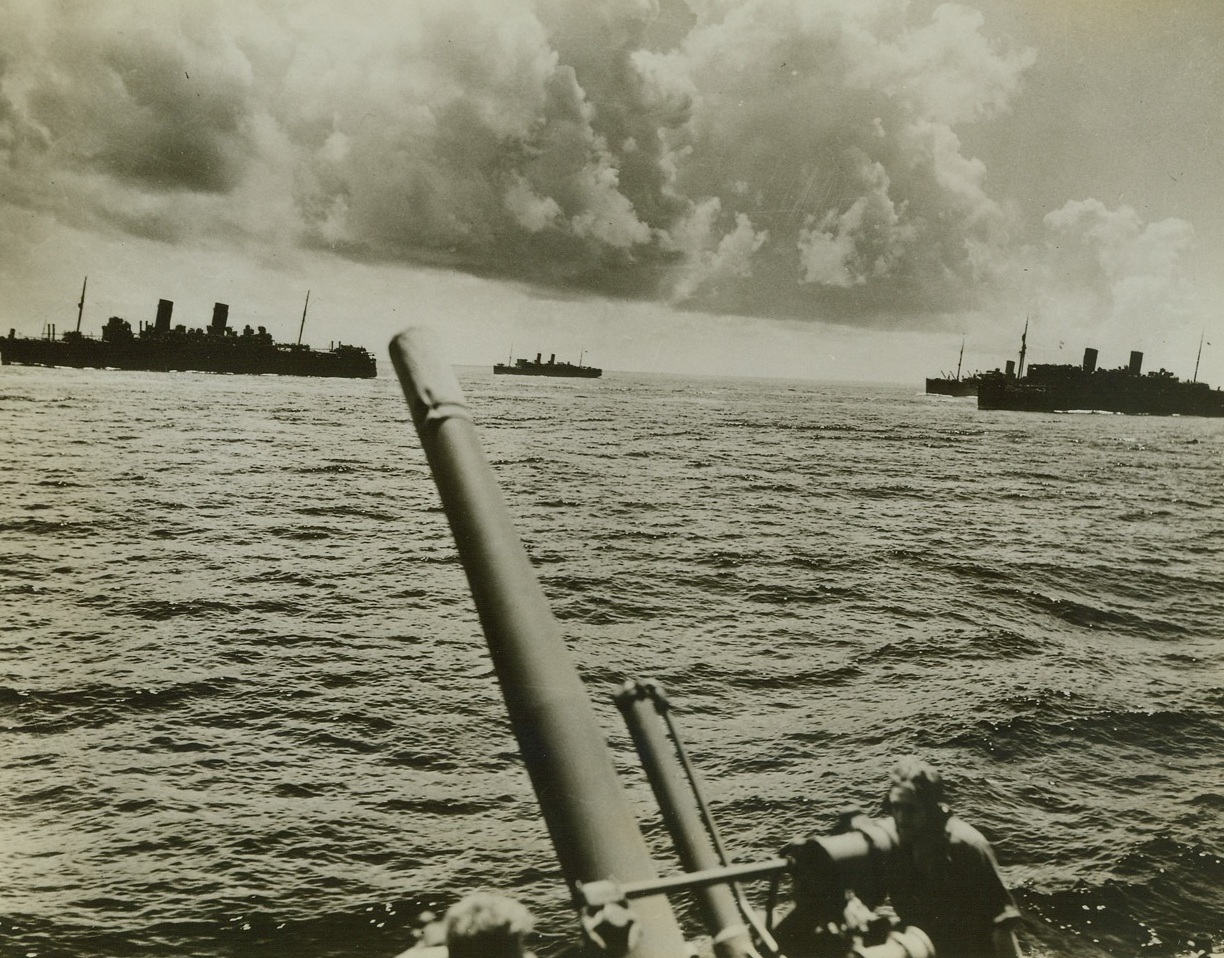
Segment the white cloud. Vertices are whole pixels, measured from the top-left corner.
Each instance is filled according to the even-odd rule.
[[[1168,331],[1184,323],[1189,313],[1191,293],[1180,266],[1195,241],[1193,226],[1177,217],[1146,224],[1132,207],[1124,205],[1112,210],[1096,199],[1074,200],[1044,217],[1049,236],[1047,251],[1048,298],[1064,301],[1058,306],[1067,322],[1083,327],[1135,338],[1154,331]]]

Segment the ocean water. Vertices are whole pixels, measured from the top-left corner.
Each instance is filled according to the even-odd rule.
[[[990,837],[1026,917],[1021,939],[1035,955],[1189,956],[1224,943],[1224,421],[978,412],[972,401],[923,396],[916,388],[615,374],[594,382],[521,379],[459,369],[483,443],[613,748],[624,783],[663,873],[677,869],[611,695],[629,677],[662,682],[728,848],[741,862],[772,856],[793,834],[826,828],[845,806],[876,811],[888,767],[897,756],[917,751],[946,772],[955,808]],[[451,538],[388,361],[377,381],[346,381],[5,367],[0,374],[0,875],[0,955],[43,957],[393,956],[410,944],[416,915],[478,887],[507,890],[533,908],[541,956],[565,954],[576,935],[557,868],[516,749]]]

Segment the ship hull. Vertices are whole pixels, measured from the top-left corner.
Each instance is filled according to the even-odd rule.
[[[343,378],[372,378],[376,376],[376,360],[364,350],[322,352],[306,348],[244,343],[241,338],[206,338],[202,341],[145,340],[137,339],[120,343],[84,338],[71,341],[10,337],[0,339],[0,363],[79,368],[107,368],[148,371],[195,371],[237,374],[264,374]]]
[[[968,397],[977,395],[977,383],[971,381],[943,378],[926,378],[926,393],[932,395],[942,395],[956,397]]]
[[[542,364],[516,365],[496,364],[493,371],[495,375],[541,376],[559,378],[599,378],[602,374],[602,368],[583,366],[575,366],[568,364]]]
[[[1224,393],[1201,383],[1185,383],[1158,377],[1111,378],[1098,381],[1087,375],[1078,380],[1063,382],[1031,382],[1023,379],[983,382],[978,389],[978,408],[984,410],[1022,411],[1027,412],[1095,411],[1135,415],[1224,417]]]

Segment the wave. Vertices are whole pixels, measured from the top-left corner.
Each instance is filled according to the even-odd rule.
[[[1006,704],[1016,712],[1008,717],[979,719],[972,728],[954,736],[948,744],[967,746],[998,757],[1027,758],[1055,754],[1069,748],[1080,749],[1107,746],[1114,750],[1137,749],[1141,752],[1160,755],[1170,762],[1212,757],[1224,750],[1224,724],[1218,716],[1195,709],[1180,710],[1108,707],[1069,693],[1062,695],[1047,692],[1021,698]]]
[[[159,688],[127,686],[103,683],[91,683],[71,688],[39,689],[0,687],[0,718],[10,732],[42,735],[78,729],[97,729],[129,717],[169,712],[201,700],[213,700],[229,695],[237,685],[235,679],[217,678],[171,684]]]

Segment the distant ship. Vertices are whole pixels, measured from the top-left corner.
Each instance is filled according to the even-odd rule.
[[[582,378],[599,378],[602,374],[602,369],[597,367],[582,365],[580,360],[579,365],[566,362],[557,362],[553,353],[547,362],[542,362],[542,354],[538,353],[534,361],[522,358],[507,364],[498,363],[494,365],[494,374]]]
[[[376,377],[376,359],[365,348],[339,343],[328,351],[315,350],[299,341],[295,344],[277,344],[262,325],[255,331],[248,325],[239,333],[228,327],[228,304],[216,303],[208,329],[188,329],[182,325],[171,327],[173,301],[160,299],[154,323],[134,333],[128,320],[113,315],[104,326],[99,340],[80,333],[80,319],[84,304],[84,285],[75,329],[56,338],[54,325],[49,324],[42,338],[17,337],[12,328],[6,338],[0,338],[0,364],[10,364],[159,371],[199,371],[220,373],[289,375],[318,377],[371,378]],[[302,321],[304,328],[306,311],[304,307]]]
[[[925,379],[926,386],[925,390],[927,394],[958,397],[977,396],[978,382],[982,375],[976,373],[962,379],[961,374],[964,346],[964,341],[962,341],[957,368],[955,376],[948,376]]]
[[[969,397],[976,396],[978,391],[978,384],[981,378],[981,374],[974,374],[964,378],[926,378],[926,393],[932,395],[941,395],[957,397]]]
[[[1183,381],[1164,369],[1142,375],[1143,352],[1131,351],[1129,366],[1113,369],[1096,369],[1098,350],[1087,348],[1081,365],[1030,365],[1027,374],[1018,374],[1011,360],[1006,371],[985,374],[978,383],[978,409],[1046,412],[1076,410],[1086,410],[1145,415],[1224,416],[1224,392],[1197,381],[1197,362],[1193,380]]]

